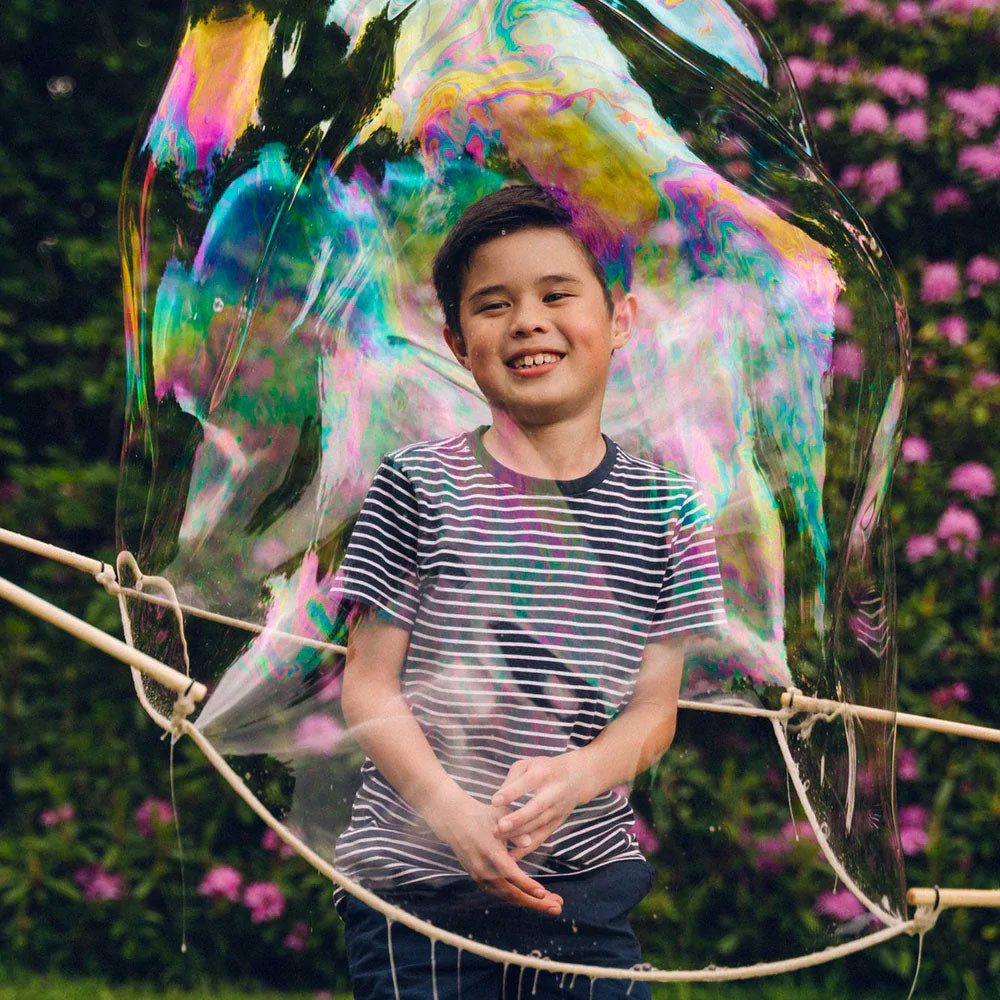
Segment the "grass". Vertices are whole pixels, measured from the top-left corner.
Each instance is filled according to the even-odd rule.
[[[315,992],[280,992],[236,984],[208,985],[188,990],[149,983],[114,984],[90,978],[75,978],[53,973],[7,972],[0,969],[0,1000],[317,1000],[318,996],[330,997],[334,1000],[352,1000],[349,994],[319,994]],[[739,983],[705,985],[682,984],[654,987],[654,1000],[841,1000],[846,995],[840,977],[815,977],[787,976]],[[873,986],[872,990],[849,990],[850,1000],[904,1000],[906,991],[894,987],[878,988]],[[918,996],[923,1000],[939,1000],[918,987]]]
[[[0,1000],[316,1000],[317,996],[333,997],[333,1000],[352,1000],[349,994],[318,994],[314,992],[280,992],[236,984],[208,985],[188,990],[172,986],[163,987],[153,983],[136,983],[114,984],[90,978],[73,978],[58,974],[24,972],[12,975],[0,972]]]

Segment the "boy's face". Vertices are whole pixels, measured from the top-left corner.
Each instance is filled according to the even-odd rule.
[[[635,299],[630,294],[619,298],[610,316],[603,289],[578,243],[563,229],[546,227],[523,229],[482,244],[472,254],[462,287],[459,308],[461,333],[446,326],[443,333],[456,358],[470,371],[492,409],[506,411],[519,426],[542,426],[589,413],[600,419],[612,350],[624,345],[630,337],[635,317]]]

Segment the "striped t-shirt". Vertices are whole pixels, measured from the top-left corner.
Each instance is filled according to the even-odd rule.
[[[606,438],[606,457],[589,475],[570,481],[542,480],[521,475],[497,463],[483,447],[483,429],[406,447],[384,457],[354,527],[343,564],[345,599],[366,604],[411,633],[400,682],[402,693],[443,767],[468,794],[488,803],[517,759],[560,754],[587,744],[629,703],[646,643],[691,634],[725,621],[721,577],[709,518],[692,478],[629,455]],[[349,825],[336,844],[337,867],[375,889],[430,885],[466,874],[454,855],[366,759]],[[635,820],[625,795],[612,789],[577,808],[547,842],[520,863],[531,876],[567,874],[641,856],[630,828]]]

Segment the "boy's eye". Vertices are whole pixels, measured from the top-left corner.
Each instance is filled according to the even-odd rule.
[[[556,300],[567,297],[569,297],[569,293],[561,292],[549,292],[545,297],[545,301]]]

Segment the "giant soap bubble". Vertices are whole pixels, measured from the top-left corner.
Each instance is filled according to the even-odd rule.
[[[126,601],[127,625],[137,646],[209,684],[196,726],[239,770],[285,825],[333,865],[364,757],[340,715],[342,555],[381,456],[409,442],[443,438],[490,421],[476,386],[447,350],[430,278],[430,260],[462,209],[509,182],[542,184],[575,213],[615,285],[638,296],[640,330],[614,359],[603,428],[625,450],[697,479],[714,522],[729,622],[689,649],[683,698],[773,708],[782,689],[895,708],[894,588],[886,503],[902,411],[908,330],[900,291],[883,249],[819,166],[798,97],[780,55],[741,4],[718,0],[396,0],[266,3],[189,3],[173,63],[127,165],[121,213],[129,387],[118,518],[120,539],[141,573],[166,579],[184,612],[179,620],[162,585]],[[784,761],[767,720],[689,711],[660,770],[639,780],[632,802],[653,839],[660,883],[635,915],[646,958],[666,967],[783,957],[788,936],[753,930],[753,912],[739,912],[730,886],[688,879],[727,828],[752,845],[773,834],[773,811],[739,798],[739,770],[773,768],[783,776],[765,786],[785,802]],[[822,944],[902,915],[903,883],[894,816],[891,727],[840,719],[808,726],[790,739],[795,778],[817,829],[862,902],[862,916],[848,923],[811,917],[814,894],[787,900]],[[701,814],[698,793],[683,780],[692,759],[733,789],[731,815]],[[717,905],[695,935],[676,933],[709,892]],[[148,682],[142,692],[153,714],[169,714],[171,698]],[[751,870],[737,889],[774,892]]]

